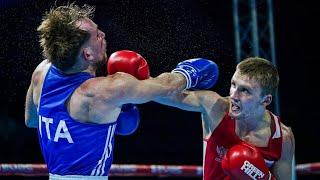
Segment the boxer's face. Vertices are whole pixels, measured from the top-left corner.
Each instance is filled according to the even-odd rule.
[[[87,18],[86,18],[80,21],[80,29],[82,29],[89,32],[90,33],[90,37],[88,41],[85,44],[85,46],[91,50],[93,58],[95,63],[99,63],[104,62],[107,57],[106,52],[106,48],[107,46],[105,38],[105,33],[98,29],[98,26],[91,20]]]
[[[262,99],[261,94],[261,88],[259,84],[255,81],[256,80],[248,77],[248,76],[240,74],[239,71],[236,71],[233,76],[231,81],[230,94],[230,107],[229,112],[230,116],[236,119],[240,120],[244,118],[255,117],[256,114],[261,113],[264,109],[264,107],[262,103],[261,104]]]

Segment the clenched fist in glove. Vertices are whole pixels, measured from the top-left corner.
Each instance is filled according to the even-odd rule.
[[[213,61],[206,59],[200,58],[197,58],[193,59],[185,60],[181,62],[180,62],[172,72],[174,72],[182,74],[186,78],[187,82],[186,89],[194,88],[195,89],[209,89],[214,86],[218,79],[219,72],[218,67]]]
[[[229,149],[228,151],[222,160],[222,168],[225,172],[227,174],[232,178],[230,179],[251,180],[274,180],[275,178],[274,177],[269,170],[265,163],[264,159],[260,153],[256,148],[249,145],[245,143],[241,143],[243,144],[236,145]]]
[[[125,50],[122,50],[112,53],[107,62],[107,66],[108,74],[113,74],[117,72],[124,72],[130,74],[140,80],[148,79],[150,75],[149,70],[149,68],[146,60],[139,54],[133,51]]]

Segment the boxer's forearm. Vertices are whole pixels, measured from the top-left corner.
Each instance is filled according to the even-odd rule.
[[[129,76],[125,74],[121,75],[121,86],[117,87],[117,83],[112,87],[117,91],[121,90],[121,96],[113,96],[117,98],[117,102],[121,104],[125,104],[130,103],[139,104],[154,100],[158,98],[166,97],[176,93],[177,92],[181,92],[185,87],[185,78],[181,74],[175,73],[164,73],[155,78],[151,78],[144,80],[138,80]]]
[[[193,91],[185,91],[177,93],[176,93],[166,97],[161,97],[154,100],[156,102],[161,104],[178,108],[183,110],[196,112],[200,112],[202,111],[202,107],[197,96],[196,95]]]
[[[181,92],[184,88],[185,90],[186,85],[186,81],[185,77],[181,74],[177,73],[163,73],[158,76],[152,79],[154,81],[158,83],[163,86],[164,89],[168,89],[168,95],[173,94],[179,92]]]

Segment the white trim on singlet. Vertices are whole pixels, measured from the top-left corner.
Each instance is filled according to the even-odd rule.
[[[273,114],[272,114],[274,118],[276,127],[276,130],[272,138],[272,139],[276,138],[280,138],[281,137],[281,133],[280,124],[278,118],[278,117]]]
[[[281,137],[281,131],[280,124],[279,120],[277,116],[271,113],[271,114],[273,117],[275,123],[275,127],[276,129],[272,137],[272,139],[279,138]],[[264,159],[265,162],[267,166],[268,167],[270,168],[274,163],[275,161]]]
[[[270,168],[274,163],[275,161],[264,159],[265,162],[268,168],[269,167]]]
[[[49,180],[108,180],[108,176],[92,176],[76,175],[61,175],[53,174],[49,173]]]
[[[207,145],[207,141],[204,140],[203,143],[203,165],[202,172],[204,175],[204,167],[205,163],[206,151]]]
[[[271,172],[269,170],[268,175],[269,175],[268,180],[271,180],[272,176]]]
[[[103,154],[102,154],[101,158],[98,162],[97,166],[91,171],[91,175],[94,176],[100,176],[104,174],[105,173],[104,170],[106,161],[109,157],[111,153],[111,152],[108,151],[111,150],[112,152],[112,147],[109,146],[112,146],[112,142],[111,142],[113,138],[115,129],[116,129],[116,124],[109,126],[108,130],[108,134],[106,140],[106,142]]]

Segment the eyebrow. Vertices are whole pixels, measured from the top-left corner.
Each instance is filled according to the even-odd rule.
[[[238,85],[238,87],[248,89],[246,90],[251,90],[254,89],[246,85],[240,84],[239,83],[237,84],[235,80],[231,80],[231,83],[234,83]]]
[[[239,87],[246,90],[250,90],[251,92],[252,88],[245,86],[241,86]]]

